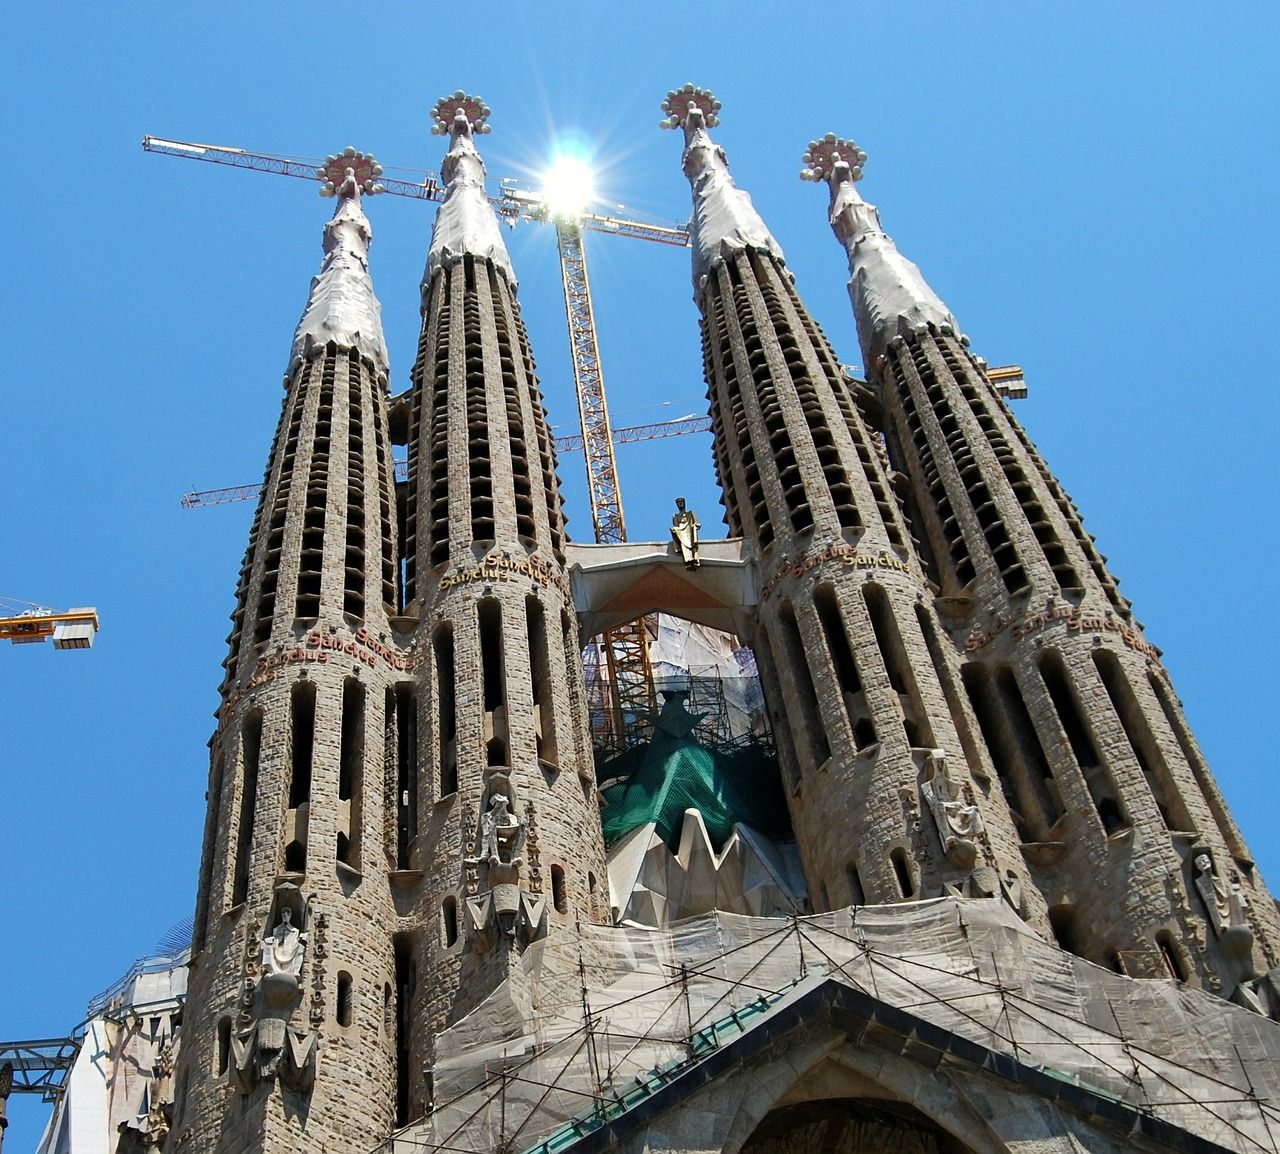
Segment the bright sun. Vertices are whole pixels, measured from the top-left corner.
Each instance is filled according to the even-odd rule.
[[[581,215],[594,198],[592,171],[586,161],[580,157],[562,153],[555,158],[550,169],[543,176],[542,194],[552,213],[556,215]]]

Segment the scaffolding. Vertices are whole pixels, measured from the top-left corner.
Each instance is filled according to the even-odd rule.
[[[786,918],[756,918],[716,912],[662,928],[581,926],[581,953],[546,942],[533,946],[521,960],[528,1005],[518,1012],[503,990],[437,1038],[433,1110],[376,1148],[377,1154],[416,1154],[494,1150],[557,1154],[607,1126],[614,1140],[658,1109],[669,1109],[728,1062],[769,1045],[776,1049],[790,1030],[819,1023],[845,1032],[850,1045],[902,1055],[924,1065],[1004,1080],[1007,1090],[1057,1103],[1069,1113],[1100,1118],[1182,1149],[1192,1134],[1210,1149],[1276,1153],[1280,1136],[1280,1026],[1173,980],[1132,979],[1095,966],[1045,942],[1000,897],[983,899],[944,898]]]

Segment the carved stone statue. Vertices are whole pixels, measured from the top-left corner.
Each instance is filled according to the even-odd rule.
[[[964,802],[960,784],[952,778],[949,771],[946,752],[940,749],[929,750],[925,760],[925,778],[921,785],[921,791],[934,817],[946,856],[953,866],[962,869],[972,868],[977,859],[977,847],[973,839],[985,829],[977,807]]]
[[[491,866],[520,864],[527,835],[527,819],[517,818],[509,811],[509,799],[503,793],[495,793],[491,800],[489,809],[481,818],[481,858],[488,861]]]
[[[700,524],[695,513],[686,508],[685,498],[677,497],[675,501],[677,512],[673,515],[671,533],[674,542],[687,569],[695,570],[700,566],[699,553],[699,536]]]
[[[1247,899],[1238,885],[1230,885],[1218,875],[1211,854],[1202,849],[1194,856],[1195,886],[1205,907],[1208,919],[1224,951],[1230,956],[1242,958],[1250,955],[1253,945],[1253,934],[1248,925]]]
[[[489,806],[480,819],[478,855],[463,859],[468,872],[468,891],[465,900],[467,937],[472,949],[480,953],[488,952],[501,939],[513,945],[526,944],[545,933],[546,898],[539,893],[528,893],[521,889],[521,872],[525,864],[525,848],[529,835],[529,820],[511,813],[512,800],[502,788],[495,788],[491,780]],[[478,885],[481,866],[485,874],[484,886]],[[475,885],[470,881],[473,870],[476,875]]]
[[[264,938],[262,948],[262,970],[264,975],[286,975],[296,978],[301,974],[306,936],[292,924],[293,911],[286,905],[281,911],[281,920],[273,931]]]

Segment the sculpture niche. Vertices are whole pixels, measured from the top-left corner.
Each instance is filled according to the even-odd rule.
[[[309,1091],[314,1081],[318,1040],[315,1030],[289,1025],[302,1000],[301,982],[308,937],[307,927],[309,907],[303,909],[296,886],[279,886],[273,911],[277,923],[261,938],[256,980],[246,973],[244,999],[250,1007],[251,1025],[232,1040],[235,1076],[242,1092],[248,1094],[262,1081],[272,1081],[279,1075],[282,1084],[303,1094]]]
[[[512,813],[511,784],[494,774],[489,786],[488,807],[480,819],[476,854],[463,860],[471,876],[485,875],[480,893],[466,897],[467,932],[471,947],[479,953],[486,953],[501,941],[521,947],[546,934],[546,900],[543,895],[526,892],[521,886],[521,872],[525,864],[525,847],[528,836],[528,819]]]

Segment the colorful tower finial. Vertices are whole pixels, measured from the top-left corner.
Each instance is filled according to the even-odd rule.
[[[366,195],[374,195],[385,191],[384,187],[376,182],[376,178],[382,174],[382,168],[370,154],[366,154],[348,146],[343,152],[328,156],[325,162],[316,172],[316,178],[322,182],[320,195],[326,197],[338,196],[344,198],[358,197],[362,193]]]
[[[809,143],[803,157],[802,180],[827,183],[830,191],[829,224],[847,252],[851,276],[849,288],[866,365],[875,366],[890,341],[928,330],[929,325],[948,333],[959,331],[956,321],[925,280],[917,266],[899,252],[891,238],[884,233],[876,207],[864,201],[854,184],[861,179],[867,154],[851,140],[830,133]]]
[[[330,342],[343,349],[356,349],[384,377],[389,371],[389,361],[381,324],[381,310],[371,282],[368,254],[373,230],[361,207],[361,195],[375,195],[385,190],[375,180],[383,171],[374,158],[350,146],[328,157],[314,175],[321,183],[320,196],[338,198],[333,216],[325,225],[323,248],[325,255],[319,274],[313,279],[308,302],[295,334],[288,371],[291,375],[305,359]]]
[[[483,135],[492,131],[487,121],[492,111],[483,100],[460,89],[453,94],[440,98],[431,111],[432,135],[447,135],[464,121],[473,134]]]
[[[837,137],[834,133],[827,133],[824,137],[811,141],[803,157],[805,167],[800,174],[800,179],[816,182],[829,181],[835,174],[837,166],[842,164],[848,168],[848,179],[859,181],[863,176],[863,165],[867,158],[867,153],[857,146],[856,142]]]
[[[699,88],[687,82],[683,87],[669,92],[661,107],[669,116],[659,125],[667,130],[682,127],[716,127],[719,123],[718,112],[722,105],[708,89]]]

